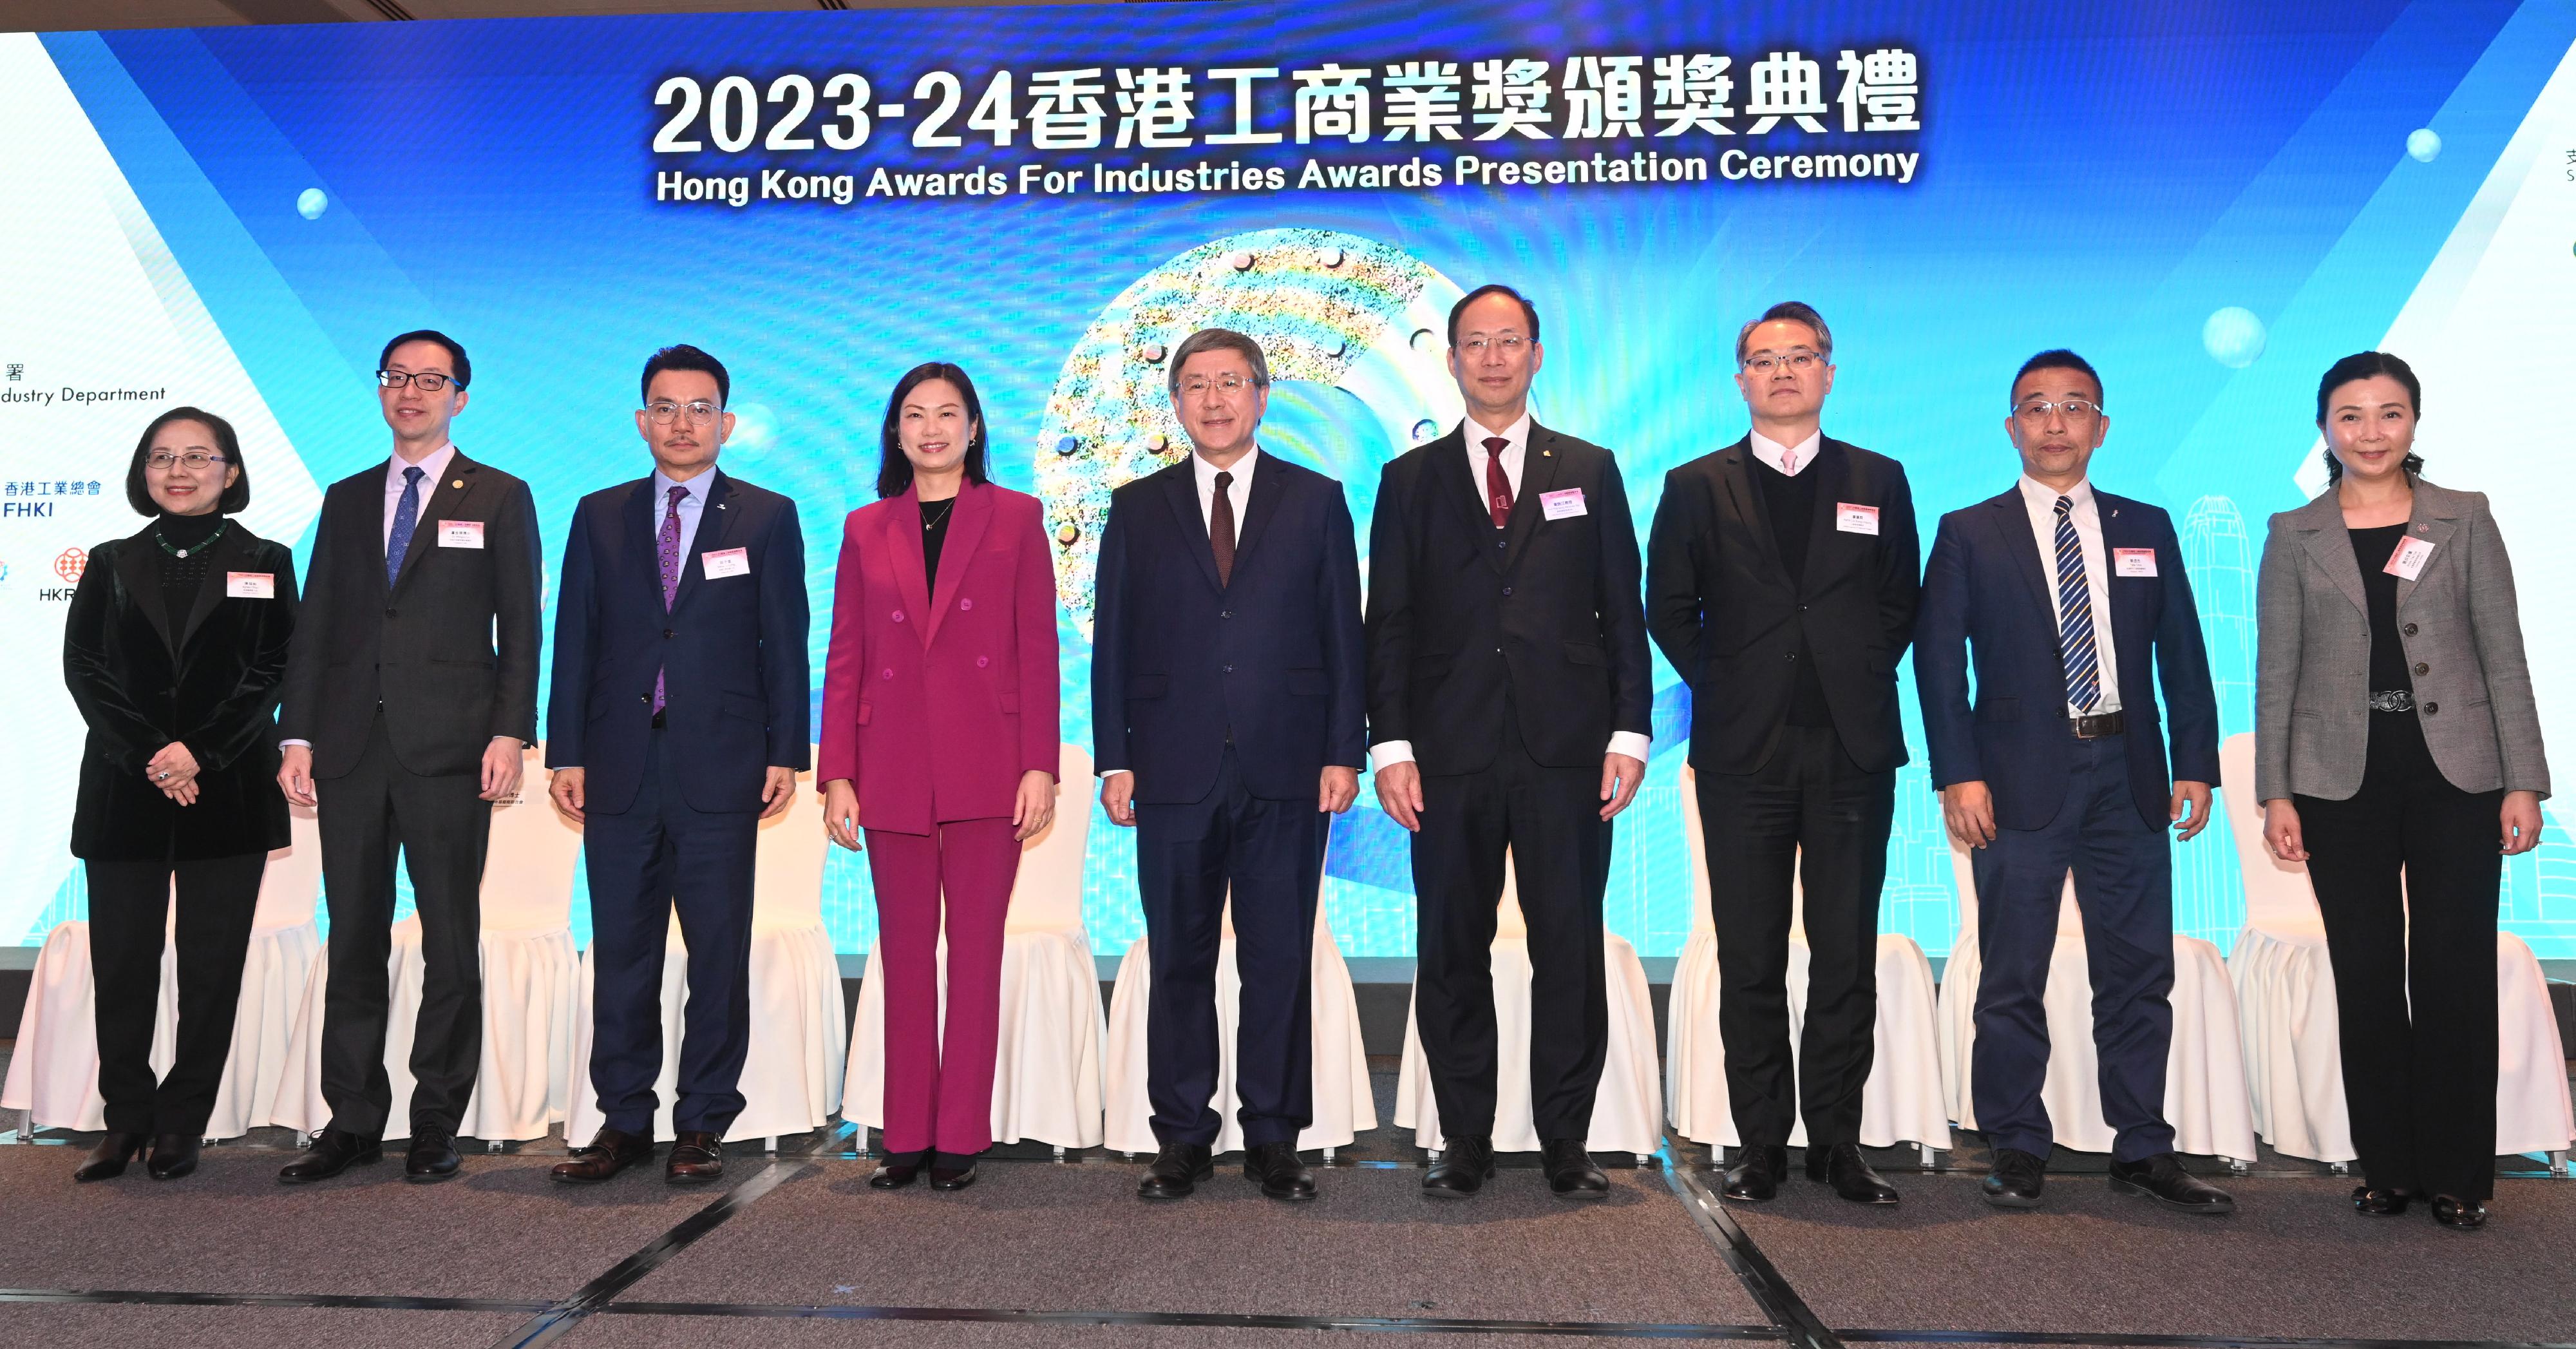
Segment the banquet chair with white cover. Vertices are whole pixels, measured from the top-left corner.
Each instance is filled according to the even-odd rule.
[[[797,774],[791,806],[759,826],[749,981],[750,1045],[738,1084],[747,1104],[725,1133],[728,1143],[760,1138],[773,1151],[778,1137],[822,1128],[841,1107],[847,1032],[838,963],[821,915],[822,880],[828,845],[821,798],[809,770]],[[663,1058],[657,1081],[653,1137],[664,1142],[674,1138],[673,1111],[686,996],[686,949],[675,917],[670,927],[661,987]],[[572,1107],[566,1126],[567,1141],[585,1142],[603,1123],[588,1070],[594,964],[586,952],[581,964]]]
[[[1319,899],[1309,969],[1311,1122],[1297,1137],[1299,1151],[1321,1150],[1327,1159],[1377,1123],[1352,979]],[[1109,1013],[1105,1135],[1107,1146],[1121,1152],[1151,1154],[1160,1146],[1150,1124],[1152,1109],[1148,1087],[1148,1023],[1151,983],[1149,938],[1139,936],[1128,948],[1117,971]],[[1211,1151],[1222,1155],[1243,1147],[1234,1082],[1240,985],[1230,897],[1222,916],[1215,998],[1218,1021],[1217,1087],[1210,1101],[1220,1117],[1220,1134]]]
[[[479,958],[483,985],[481,1043],[476,1084],[457,1128],[459,1136],[499,1143],[543,1138],[566,1113],[579,973],[568,919],[582,839],[581,826],[558,811],[547,790],[541,745],[525,749],[521,790],[514,798],[494,803],[486,861],[479,889]],[[387,1137],[408,1136],[414,1079],[409,1067],[425,971],[417,914],[393,925],[389,955],[385,1063],[390,1091]],[[305,1133],[324,1127],[332,1114],[320,1088],[320,1056],[328,973],[325,965],[315,970],[297,1026],[291,1076],[270,1122]]]
[[[286,1075],[293,1024],[307,987],[322,965],[314,913],[319,883],[318,826],[311,808],[290,807],[291,845],[272,852],[263,872],[227,1061],[205,1137],[235,1137],[266,1121]],[[86,921],[59,923],[39,954],[0,1106],[28,1112],[28,1125],[94,1131],[104,1128]],[[175,949],[164,944],[151,1064],[157,1076],[173,1063],[177,994]]]
[[[2259,804],[2227,794],[2227,816],[2245,882],[2246,920],[2227,963],[2240,1009],[2255,1131],[2281,1153],[2342,1165],[2355,1159],[2341,1069],[2341,1044],[2336,990],[2321,916],[2305,864],[2279,861],[2266,848]],[[2546,1153],[2562,1175],[2576,1124],[2558,1029],[2543,971],[2522,938],[2500,930],[2497,941],[2499,1017],[2496,1154]],[[2229,783],[2253,781],[2254,736],[2240,733],[2222,745],[2222,774]]]
[[[1060,805],[1051,826],[1023,845],[1004,930],[991,1127],[996,1142],[1042,1141],[1058,1149],[1096,1147],[1102,1143],[1104,1028],[1096,963],[1081,916],[1084,860],[1091,819],[1092,760],[1081,747],[1060,746]],[[842,1113],[863,1129],[883,1127],[884,1003],[880,953],[870,949],[850,1035]],[[946,941],[938,941],[939,985],[944,1027]]]
[[[2207,940],[2177,935],[2173,939],[2175,978],[2171,993],[2172,1027],[2163,1112],[2181,1153],[2222,1157],[2237,1171],[2248,1168],[2257,1155],[2235,1001],[2219,951]],[[2057,1145],[2078,1151],[2110,1153],[2116,1137],[2103,1115],[2091,1010],[2092,995],[2084,934],[2071,871],[2062,890],[2057,933],[2043,999],[2051,1052],[2042,1094]],[[1939,1045],[1944,1094],[1952,1118],[1962,1129],[1977,1130],[1970,1077],[1975,1036],[1974,1009],[1981,973],[1977,899],[1968,850],[1954,839],[1951,843],[1961,922],[1939,992]]]
[[[1608,1030],[1604,1064],[1585,1141],[1590,1152],[1629,1152],[1643,1159],[1661,1147],[1661,1083],[1649,985],[1632,944],[1616,934],[1604,932],[1604,951]],[[1529,1076],[1531,999],[1527,925],[1517,900],[1516,870],[1507,851],[1491,964],[1496,1020],[1496,1110],[1491,1143],[1497,1152],[1538,1152]],[[1428,1061],[1422,1048],[1413,1006],[1409,1003],[1394,1119],[1399,1128],[1413,1128],[1418,1146],[1436,1152],[1444,1141]]]
[[[1927,1166],[1951,1144],[1936,1032],[1937,989],[1928,959],[1911,936],[1880,932],[1875,961],[1877,997],[1872,1067],[1864,1089],[1860,1141],[1871,1148],[1916,1143]],[[1728,1147],[1739,1145],[1725,1074],[1725,1053],[1718,1020],[1722,986],[1694,769],[1681,770],[1682,829],[1688,845],[1693,886],[1692,928],[1672,978],[1667,1020],[1665,1078],[1669,1118],[1675,1132],[1693,1141]],[[1787,995],[1794,1084],[1795,1054],[1804,1023],[1811,952],[1804,930],[1802,884],[1793,870]],[[1794,1119],[1789,1145],[1806,1145],[1805,1120]]]

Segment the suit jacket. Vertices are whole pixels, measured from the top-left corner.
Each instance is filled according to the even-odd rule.
[[[801,533],[794,501],[710,469],[699,522],[670,609],[663,604],[659,555],[660,512],[650,477],[588,494],[576,507],[561,569],[545,763],[551,768],[583,767],[587,808],[616,814],[629,808],[641,784],[652,727],[652,697],[658,674],[666,693],[664,751],[686,765],[682,792],[690,808],[706,812],[759,811],[767,765],[804,769],[809,763],[808,607]],[[708,577],[708,553],[745,549],[749,574]]]
[[[1011,816],[1021,775],[1032,769],[1059,775],[1059,665],[1052,555],[1039,500],[998,486],[967,484],[957,496],[943,545],[935,595],[927,583],[921,505],[914,488],[849,513],[839,556],[824,692],[819,779],[853,781],[866,827],[927,836],[936,822]]]
[[[492,738],[535,742],[542,561],[532,496],[523,480],[458,453],[432,493],[392,586],[387,586],[383,535],[385,466],[381,461],[328,487],[306,575],[303,608],[288,662],[280,714],[282,737],[311,743],[316,778],[340,777],[355,768],[380,704],[392,709],[385,726],[396,759],[415,775],[475,773]],[[443,521],[482,524],[482,547],[442,545]]]
[[[74,856],[98,860],[197,860],[281,848],[290,841],[286,804],[274,781],[280,760],[275,714],[298,609],[292,553],[283,545],[257,538],[236,520],[210,546],[210,574],[188,614],[168,613],[151,530],[93,548],[67,615],[64,661],[68,689],[88,726],[71,838]],[[142,776],[146,763],[173,740],[185,744],[199,766],[199,800],[179,807]],[[228,598],[227,573],[267,573],[274,598]]]
[[[1532,423],[1510,526],[1497,541],[1481,486],[1473,479],[1461,428],[1398,457],[1384,468],[1373,520],[1367,620],[1371,743],[1408,740],[1424,774],[1462,774],[1489,768],[1502,732],[1506,689],[1515,701],[1522,743],[1535,761],[1555,767],[1599,767],[1613,731],[1651,735],[1651,662],[1640,594],[1641,568],[1629,501],[1611,452]],[[1547,521],[1541,495],[1579,489],[1585,513]]]
[[[1268,800],[1313,800],[1325,765],[1359,768],[1365,756],[1364,662],[1354,526],[1339,482],[1263,451],[1250,481],[1230,581],[1220,586],[1189,460],[1121,486],[1115,491],[1098,558],[1092,688],[1096,769],[1134,771],[1135,800],[1148,803],[1195,803],[1212,791],[1229,736],[1248,792]]]
[[[1864,772],[1887,772],[1907,762],[1894,670],[1913,637],[1920,552],[1908,481],[1896,460],[1825,437],[1808,472],[1819,476],[1802,581],[1792,581],[1752,476],[1757,470],[1748,438],[1670,471],[1654,523],[1649,550],[1646,607],[1651,634],[1694,695],[1690,761],[1698,771],[1742,774],[1760,769],[1779,745],[1798,677],[1799,651],[1808,652],[1844,749]],[[1876,508],[1876,533],[1841,530],[1838,508],[1845,503]]]
[[[2053,578],[2044,571],[2023,498],[2017,488],[1942,517],[1924,579],[1914,658],[1935,787],[1981,779],[1990,786],[1999,827],[2021,830],[2044,828],[2065,802],[2075,740],[2067,723],[2065,673],[2058,641]],[[2167,822],[2172,779],[2219,783],[2217,708],[2201,628],[2171,521],[2164,510],[2095,488],[2106,559],[2120,548],[2153,549],[2157,575],[2108,579],[2110,618],[2117,667],[2102,674],[2116,683],[2126,723],[2124,743],[2133,798],[2142,817],[2159,828]],[[2160,686],[2171,729],[2161,723],[2156,694]],[[1969,683],[1972,658],[1975,683],[1973,711]]]
[[[2398,581],[2396,609],[2426,744],[2446,780],[2463,791],[2532,790],[2548,796],[2549,776],[2521,632],[2512,568],[2484,494],[2449,490],[2418,479],[2406,536],[2435,545],[2415,579]],[[2258,801],[2301,794],[2342,801],[2359,791],[2368,755],[2370,620],[2362,579],[2336,494],[2330,490],[2302,508],[2272,516],[2260,570],[2256,777]]]

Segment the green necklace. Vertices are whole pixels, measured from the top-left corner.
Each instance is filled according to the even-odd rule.
[[[216,526],[204,541],[192,548],[179,548],[172,545],[156,528],[154,534],[155,541],[166,554],[179,559],[187,559],[194,552],[201,552],[221,538],[230,525],[228,519]]]

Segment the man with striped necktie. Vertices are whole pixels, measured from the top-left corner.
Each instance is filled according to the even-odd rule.
[[[2024,468],[2013,490],[1942,517],[1923,584],[1915,662],[1933,774],[1950,832],[1972,849],[1982,973],[1976,1004],[1971,1098],[1994,1155],[1984,1194],[1999,1208],[2036,1207],[2053,1130],[2041,1095],[2050,1049],[2043,1001],[2064,883],[2071,869],[2086,938],[2103,1114],[2116,1131],[2110,1185],[2184,1212],[2228,1214],[2232,1199],[2181,1169],[2162,1109],[2172,1022],[2171,864],[2165,825],[2187,841],[2206,826],[2218,772],[2218,715],[2203,638],[2172,523],[2164,509],[2094,489],[2087,468],[2109,431],[2099,374],[2075,352],[2055,349],[2030,358],[2016,375],[2006,427]]]

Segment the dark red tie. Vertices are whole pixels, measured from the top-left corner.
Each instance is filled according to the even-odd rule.
[[[1498,530],[1507,526],[1513,503],[1513,495],[1509,480],[1501,462],[1501,457],[1510,442],[1503,437],[1488,437],[1482,441],[1489,453],[1486,474],[1486,490],[1492,522]]]

